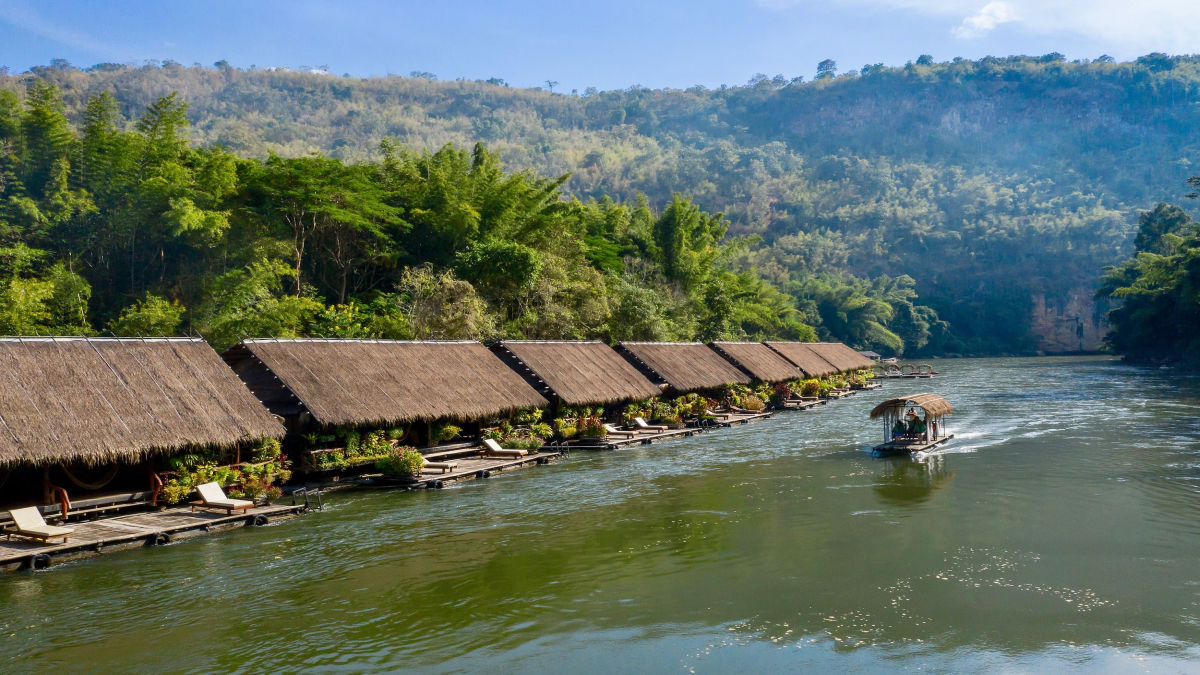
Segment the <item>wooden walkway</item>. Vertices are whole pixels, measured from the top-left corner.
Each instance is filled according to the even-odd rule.
[[[257,507],[235,515],[218,512],[191,511],[189,507],[176,507],[158,511],[134,513],[88,521],[65,523],[74,530],[66,543],[44,544],[17,537],[6,540],[0,537],[0,571],[5,572],[21,569],[41,569],[53,564],[137,547],[158,545],[222,530],[257,525],[297,516],[307,508],[303,504],[295,505],[272,505]]]

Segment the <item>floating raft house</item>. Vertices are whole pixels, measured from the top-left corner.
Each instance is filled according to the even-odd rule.
[[[804,373],[791,362],[762,342],[713,342],[710,346],[728,360],[751,375],[755,380],[768,383],[775,383],[804,378]]]
[[[474,421],[510,414],[524,407],[546,407],[549,402],[481,343],[470,341],[407,341],[339,339],[244,340],[222,354],[226,362],[272,412],[286,419],[295,431],[313,422],[320,426],[382,426],[406,424],[417,421]]]
[[[876,363],[843,343],[808,343],[810,348],[835,367],[842,373],[862,369],[871,369]]]
[[[154,454],[164,454],[194,446],[230,446],[254,436],[283,437],[284,429],[229,370],[209,345],[200,339],[5,338],[0,341],[0,465],[5,468],[79,462],[90,466],[120,462],[136,462]]]
[[[569,406],[607,405],[649,398],[662,393],[662,388],[654,384],[632,364],[605,343],[598,341],[502,341],[494,347],[503,360],[548,398]]]
[[[121,503],[148,502],[151,486],[147,467],[134,467],[159,455],[167,455],[196,447],[230,447],[257,437],[283,438],[284,429],[219,358],[208,344],[199,339],[5,338],[0,340],[0,476],[4,484],[3,503],[44,503],[51,492],[66,491],[77,510],[119,490]]]
[[[752,380],[749,375],[703,343],[621,342],[616,348],[653,381],[666,385],[677,393],[683,393],[716,389],[732,384],[749,384]]]
[[[767,346],[788,360],[801,370],[807,378],[820,378],[838,373],[840,369],[818,353],[813,347],[813,343],[791,342],[765,342]]]

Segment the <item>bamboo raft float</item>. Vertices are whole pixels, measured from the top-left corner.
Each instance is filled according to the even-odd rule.
[[[305,503],[293,505],[274,505],[258,506],[235,515],[211,512],[192,512],[188,506],[170,508],[153,512],[141,512],[68,524],[74,531],[65,543],[45,544],[15,537],[8,540],[0,539],[0,572],[9,572],[21,569],[43,569],[53,564],[97,556],[101,554],[141,547],[161,545],[201,535],[240,527],[259,526],[300,515],[309,508]]]
[[[930,440],[895,440],[872,447],[872,453],[878,456],[883,456],[901,454],[910,454],[928,451],[941,445],[954,438],[953,433]]]

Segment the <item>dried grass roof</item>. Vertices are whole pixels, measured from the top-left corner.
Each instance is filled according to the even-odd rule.
[[[224,357],[270,406],[281,397],[269,388],[286,388],[320,425],[382,426],[421,420],[476,420],[511,413],[523,407],[548,405],[548,401],[479,342],[306,339],[284,340],[246,340],[226,351]],[[278,382],[247,376],[255,362],[265,368]]]
[[[860,369],[873,367],[875,362],[842,343],[810,343],[811,347],[823,358],[835,366],[839,372],[847,372]]]
[[[724,355],[734,363],[751,374],[757,380],[770,383],[788,381],[803,377],[804,373],[789,361],[761,342],[713,342],[712,347]]]
[[[257,436],[283,437],[284,429],[225,365],[208,344],[199,339],[0,338],[0,465],[82,462],[92,464],[136,460],[151,454],[178,450],[193,446],[226,446]]]
[[[725,358],[703,343],[622,342],[617,346],[649,369],[676,391],[685,392],[717,388],[736,383],[747,384],[751,382],[750,376],[732,364]]]
[[[648,398],[662,393],[660,388],[651,382],[634,366],[605,343],[597,341],[503,341],[498,346],[519,361],[514,367],[524,366],[566,405],[601,405]]]
[[[941,396],[930,393],[920,393],[906,396],[891,398],[877,405],[870,413],[870,419],[876,419],[884,415],[890,410],[903,410],[907,405],[911,404],[924,409],[927,413],[937,416],[953,413],[953,407]]]
[[[802,370],[807,377],[812,378],[824,377],[838,372],[838,368],[819,354],[813,347],[813,343],[787,342],[765,342],[769,347],[783,356]]]

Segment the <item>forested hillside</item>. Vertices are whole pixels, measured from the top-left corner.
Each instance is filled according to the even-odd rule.
[[[690,293],[704,307],[701,291],[686,291],[662,269],[662,255],[620,239],[604,212],[650,224],[695,203],[712,234],[728,225],[729,234],[761,236],[761,241],[726,241],[720,248],[722,273],[763,278],[797,308],[796,318],[823,334],[882,351],[990,353],[1075,350],[1099,344],[1103,312],[1091,298],[1102,268],[1128,255],[1138,214],[1160,200],[1177,201],[1196,155],[1200,59],[1151,55],[1132,63],[1066,62],[1058,55],[935,63],[926,56],[903,68],[870,67],[809,82],[760,76],[740,88],[559,93],[512,89],[499,82],[440,82],[428,77],[359,79],[308,73],[154,64],[135,67],[103,64],[82,70],[60,63],[0,79],[0,87],[27,101],[35,83],[53,84],[62,97],[62,113],[85,139],[89,101],[105,91],[112,95],[111,126],[136,135],[148,108],[176,91],[175,104],[186,102],[190,139],[202,157],[234,155],[261,161],[237,162],[237,190],[192,200],[197,209],[228,213],[233,233],[251,210],[221,200],[262,199],[244,180],[266,165],[317,152],[380,172],[390,165],[433,160],[446,142],[466,149],[481,140],[509,172],[533,171],[522,179],[533,185],[570,173],[560,189],[582,201],[568,203],[584,224],[582,258],[610,284],[646,278],[639,261],[652,261],[657,301],[671,307],[670,293]],[[393,263],[398,271],[426,261],[463,281],[465,265],[410,252]],[[372,215],[379,222],[407,223],[413,204],[389,192],[379,203],[399,211]],[[314,271],[331,280],[318,291],[328,303],[366,291],[342,292],[331,271]],[[153,288],[193,310],[199,301],[160,285]],[[107,321],[117,302],[107,300],[91,321]],[[395,280],[377,276],[369,284],[395,293]],[[147,282],[121,287],[122,297],[149,290]],[[72,252],[87,278],[95,263]],[[92,194],[76,175],[76,160],[67,182]],[[659,332],[695,337],[696,330],[670,328]],[[10,99],[10,119],[29,114]],[[277,216],[258,211],[261,228]],[[159,264],[161,281],[173,273]],[[509,326],[525,335],[546,334]]]

